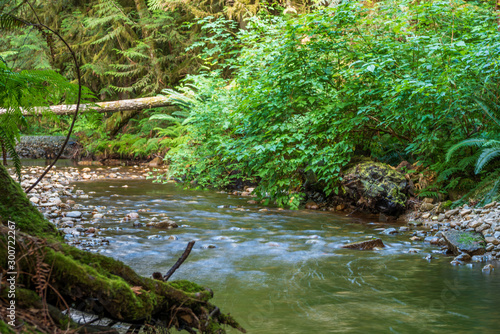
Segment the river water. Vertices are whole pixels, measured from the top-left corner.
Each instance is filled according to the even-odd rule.
[[[437,252],[439,248],[420,242],[410,242],[408,234],[389,236],[380,234],[380,229],[390,225],[366,219],[315,211],[279,211],[275,207],[261,212],[262,207],[248,204],[249,199],[208,191],[187,191],[172,184],[154,184],[148,181],[101,180],[77,183],[76,189],[93,192],[92,198],[77,201],[83,205],[105,206],[105,218],[98,222],[104,230],[103,235],[110,238],[110,245],[99,250],[104,254],[121,260],[146,277],[157,271],[165,274],[176,261],[190,240],[197,240],[193,252],[171,279],[187,279],[211,288],[216,293],[213,302],[225,312],[230,312],[251,333],[500,333],[500,265],[489,275],[481,271],[483,264],[450,266],[451,258]],[[168,231],[145,227],[133,227],[132,222],[121,222],[127,212],[141,210],[139,221],[146,223],[154,216],[175,220],[181,227]],[[381,237],[387,247],[378,251],[358,251],[338,248],[341,244],[363,240],[372,236]],[[430,253],[435,258],[429,261],[423,258]]]

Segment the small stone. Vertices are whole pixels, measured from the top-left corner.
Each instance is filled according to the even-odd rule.
[[[399,232],[394,228],[388,228],[386,229],[380,233],[388,235],[394,234],[396,234]]]
[[[485,241],[489,244],[497,245],[500,244],[500,241],[494,237],[485,237]]]
[[[459,210],[457,209],[453,209],[455,210],[450,210],[444,213],[445,217],[445,218],[449,219],[453,216],[459,213]]]
[[[399,232],[405,232],[409,231],[409,227],[405,226],[403,226],[399,228]]]
[[[490,228],[490,225],[488,224],[483,224],[479,226],[480,227],[475,228],[477,232],[481,232]]]
[[[421,215],[422,219],[427,219],[432,215],[429,213],[425,213]]]
[[[174,221],[168,220],[162,220],[164,221],[156,222],[151,222],[147,224],[147,226],[151,226],[157,228],[164,229],[168,229],[177,228],[178,226]]]
[[[421,238],[417,236],[414,236],[410,238],[410,240],[415,241],[421,241],[422,239]]]
[[[418,253],[421,251],[418,249],[414,248],[410,248],[408,251],[408,253]]]
[[[463,253],[461,254],[457,256],[456,256],[454,260],[463,262],[467,262],[471,260],[471,256],[470,255],[466,253]]]
[[[481,255],[474,255],[471,260],[473,261],[471,262],[485,262],[486,260],[485,256]]]
[[[460,215],[463,217],[472,213],[472,210],[470,209],[465,209],[461,211],[460,210]]]
[[[480,221],[476,221],[478,220],[469,222],[468,226],[471,228],[475,229],[476,228],[482,225],[482,222]]]
[[[31,196],[30,201],[35,204],[39,203],[40,199],[37,197],[32,197]]]
[[[420,207],[420,211],[424,212],[431,211],[435,206],[433,204],[424,202],[425,203],[422,203]]]
[[[125,216],[131,219],[137,219],[139,218],[139,214],[135,212],[131,212],[133,213],[129,213]]]
[[[494,271],[494,268],[492,264],[488,264],[486,265],[482,268],[483,273],[484,272],[487,272],[488,273],[492,271],[493,269]]]
[[[376,239],[372,240],[364,241],[360,242],[352,243],[345,245],[342,246],[342,248],[352,249],[365,250],[372,250],[377,247],[381,248],[385,247],[381,239]]]
[[[345,208],[345,204],[341,204],[337,205],[335,209],[337,210],[335,211],[343,211]]]
[[[78,211],[71,211],[66,213],[66,217],[73,218],[80,218],[82,216],[82,212]]]
[[[319,208],[318,204],[314,203],[316,202],[310,201],[306,203],[305,207],[306,209],[315,210],[319,209]]]

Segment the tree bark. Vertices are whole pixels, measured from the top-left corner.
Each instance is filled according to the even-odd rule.
[[[151,97],[132,99],[115,101],[105,102],[100,102],[93,104],[86,104],[80,105],[80,112],[96,111],[101,113],[110,112],[141,110],[158,107],[164,107],[173,105],[169,101],[167,97],[159,96]],[[55,105],[57,106],[43,107],[35,107],[33,111],[23,110],[23,114],[27,116],[32,115],[40,115],[44,112],[51,112],[57,115],[67,115],[74,114],[76,109],[76,105]],[[0,114],[4,114],[8,111],[4,109],[0,109]]]

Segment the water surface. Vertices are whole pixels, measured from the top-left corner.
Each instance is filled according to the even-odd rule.
[[[500,333],[500,266],[489,275],[481,271],[482,264],[455,267],[449,264],[452,258],[434,252],[432,261],[423,258],[439,249],[420,242],[411,242],[408,235],[381,236],[379,228],[392,226],[366,219],[315,211],[278,211],[275,207],[263,212],[261,206],[248,204],[246,198],[206,191],[186,191],[171,184],[163,185],[142,181],[101,181],[77,183],[77,189],[95,193],[91,199],[78,201],[85,205],[104,206],[105,219],[95,223],[106,229],[102,234],[110,238],[110,245],[100,250],[104,254],[122,260],[142,275],[149,276],[156,270],[165,274],[176,261],[190,240],[197,240],[189,258],[171,279],[187,279],[212,288],[216,294],[213,300],[224,312],[230,312],[251,333]],[[177,222],[181,228],[167,231],[146,227],[133,227],[132,221],[123,221],[125,213],[140,210],[140,221],[146,223],[155,216],[162,220],[165,216]],[[350,242],[364,240],[372,236],[381,237],[387,247],[378,251],[362,251],[339,249],[340,245]]]

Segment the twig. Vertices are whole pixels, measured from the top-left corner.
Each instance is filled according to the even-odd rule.
[[[166,281],[167,281],[187,258],[189,255],[195,243],[195,241],[190,241],[187,246],[183,254],[182,255],[174,265],[167,273],[163,278],[165,282]]]

